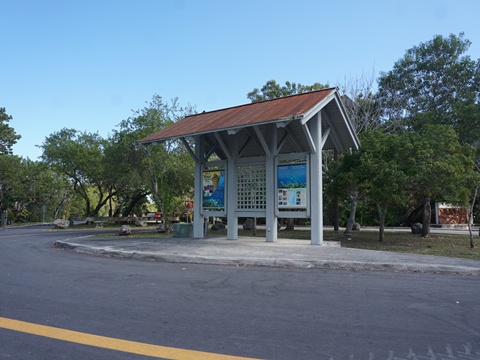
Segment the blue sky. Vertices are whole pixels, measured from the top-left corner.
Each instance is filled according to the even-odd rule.
[[[2,53],[0,60],[0,104],[14,119],[9,123],[22,138],[13,148],[14,154],[36,160],[42,151],[34,145],[41,145],[45,137],[65,127],[107,136],[121,121],[132,115],[132,110],[141,109],[156,93],[166,100],[178,97],[180,104],[195,105],[198,111],[208,111],[248,103],[246,93],[272,79],[282,84],[287,81],[311,84],[318,82],[337,86],[349,78],[390,70],[407,49],[440,35],[465,33],[465,37],[473,42],[468,54],[474,59],[480,59],[480,0],[356,0],[329,1],[317,0],[244,0],[240,1],[192,0],[86,0],[79,1],[50,0],[0,0],[1,18],[0,42]]]

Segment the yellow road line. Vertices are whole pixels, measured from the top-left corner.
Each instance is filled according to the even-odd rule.
[[[106,337],[42,325],[0,317],[0,328],[51,338],[59,340],[71,342],[113,350],[142,355],[153,357],[171,359],[217,360],[240,359],[249,359],[240,357],[204,352],[167,347],[125,340]]]

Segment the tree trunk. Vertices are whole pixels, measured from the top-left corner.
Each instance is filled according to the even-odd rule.
[[[480,185],[477,185],[474,192],[474,196],[473,197],[471,206],[467,215],[468,228],[470,237],[470,248],[472,249],[475,247],[474,242],[472,229],[473,219],[473,214],[475,201],[477,196]],[[480,236],[480,231],[479,234]]]
[[[110,198],[116,195],[116,192],[115,192],[111,194],[110,194],[105,198],[103,200],[103,195],[101,195],[101,197],[98,203],[92,213],[91,216],[98,216],[98,215],[100,211],[107,203]]]
[[[339,205],[338,196],[334,196],[333,202],[334,210],[333,217],[334,217],[333,221],[334,231],[335,234],[339,234]]]
[[[421,237],[429,238],[428,237],[430,236],[430,232],[431,212],[430,197],[425,196],[427,197],[424,197],[423,206],[422,228],[422,232]]]
[[[109,200],[109,217],[111,218],[113,215],[113,208],[112,201],[112,197],[110,197]]]
[[[384,204],[383,210],[380,204],[377,204],[378,213],[379,217],[379,224],[380,222],[379,231],[379,242],[383,242],[385,239],[384,233],[385,231],[385,222],[388,205],[386,204]]]
[[[474,243],[473,234],[471,226],[471,217],[469,213],[468,220],[468,227],[470,239],[470,244],[469,244],[471,249],[473,249],[475,247]]]
[[[143,191],[138,191],[138,192],[134,194],[126,205],[122,212],[122,216],[126,217],[127,216],[131,215],[131,214],[137,203],[141,200],[146,196],[150,194],[148,191],[142,192]],[[117,212],[118,211],[114,212],[117,213]]]
[[[83,184],[79,183],[78,186],[74,185],[74,190],[84,199],[85,203],[85,215],[91,217],[89,216],[93,216],[92,213],[91,204],[90,199],[87,192],[84,187]]]
[[[67,199],[67,196],[65,196],[60,200],[61,201],[57,203],[53,212],[53,219],[57,219],[58,216]]]
[[[152,194],[159,211],[160,211],[162,215],[161,218],[164,225],[165,230],[168,234],[170,231],[170,223],[167,219],[167,215],[164,208],[162,199],[159,192],[158,187],[158,182],[157,178],[153,177],[152,178]]]
[[[352,229],[355,222],[356,210],[356,200],[357,202],[358,191],[355,191],[351,194],[350,199],[350,215],[345,229],[344,234],[351,234]]]
[[[294,218],[288,218],[287,220],[286,229],[284,230],[292,230],[293,232],[294,228]]]

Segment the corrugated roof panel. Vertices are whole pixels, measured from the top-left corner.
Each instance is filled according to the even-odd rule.
[[[337,91],[333,88],[322,90],[254,103],[189,116],[168,127],[157,132],[143,139],[145,143],[198,134],[266,123],[287,119],[299,118],[331,93]]]

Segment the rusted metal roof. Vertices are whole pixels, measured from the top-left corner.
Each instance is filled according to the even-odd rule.
[[[170,126],[152,134],[142,140],[142,143],[151,143],[171,139],[227,130],[287,120],[299,119],[316,105],[337,90],[334,88],[330,88],[322,90],[294,95],[286,97],[232,107],[228,108],[189,116],[175,123]]]

